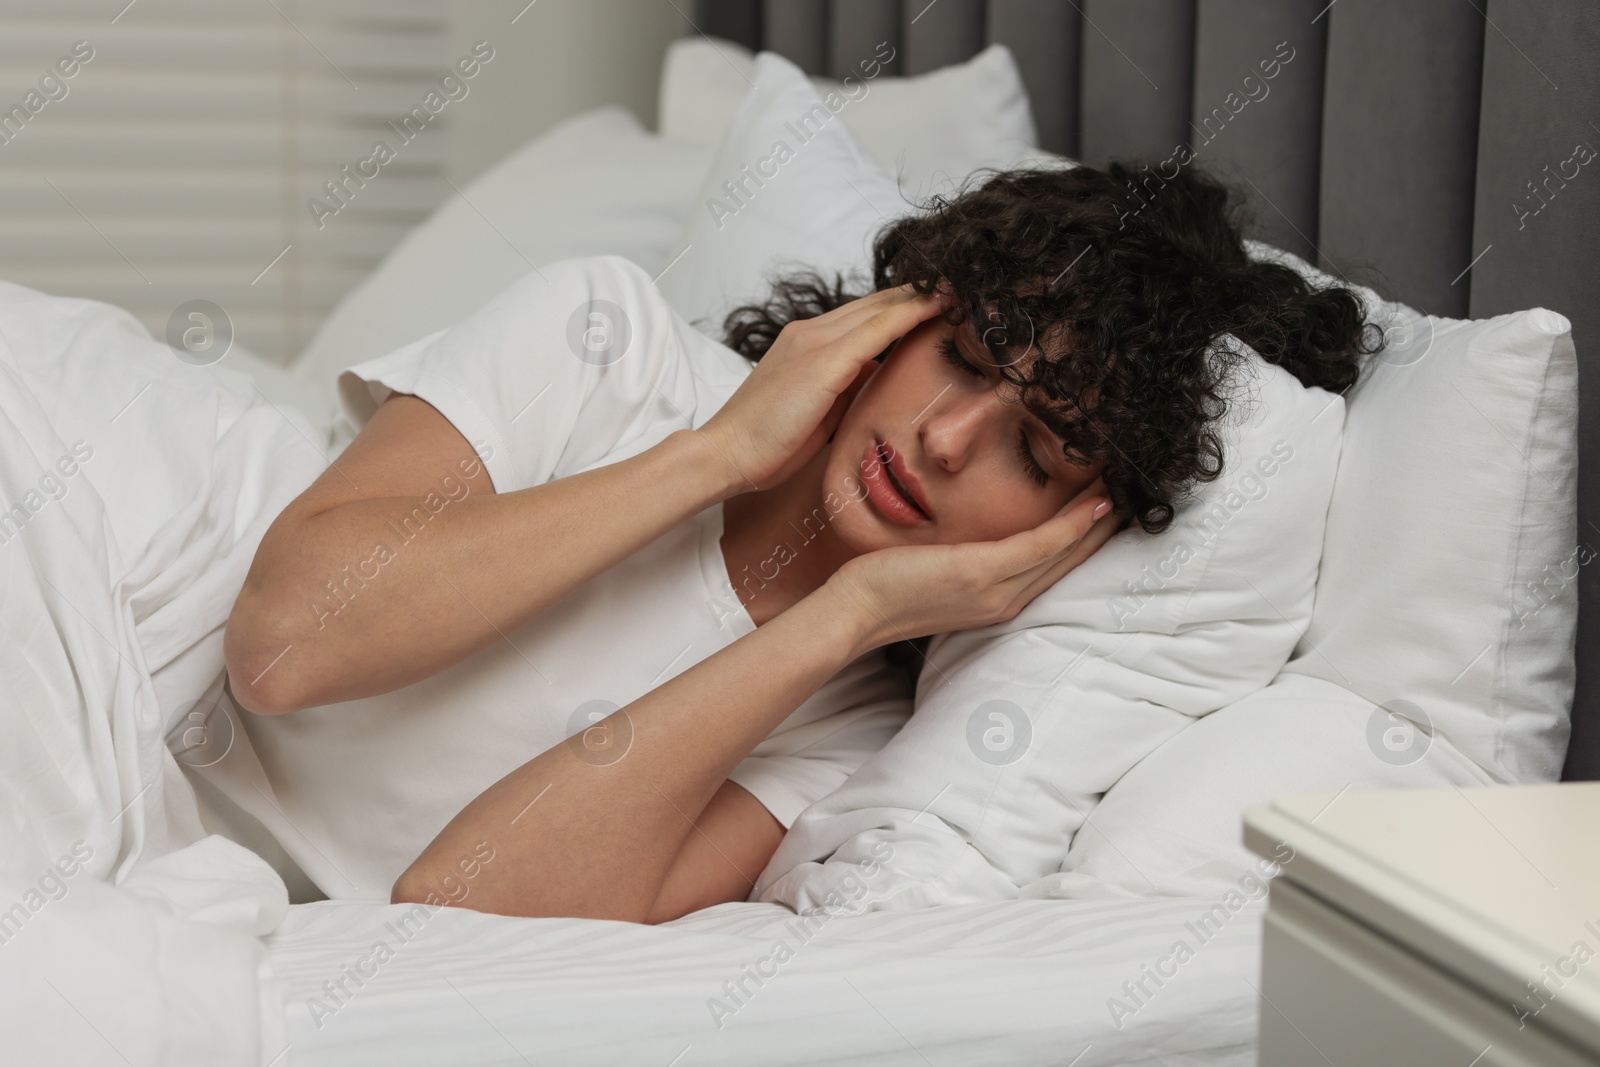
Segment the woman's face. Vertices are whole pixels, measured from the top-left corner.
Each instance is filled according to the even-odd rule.
[[[1005,380],[970,326],[953,327],[937,316],[905,335],[854,398],[834,435],[824,474],[824,492],[836,493],[847,502],[833,520],[841,538],[860,553],[897,545],[997,540],[1034,527],[1050,517],[1100,475],[1102,463],[1074,466],[1062,453],[1062,441],[1016,399],[1017,389]],[[907,502],[894,483],[898,480],[922,506],[920,510]],[[1018,360],[1018,371],[1026,371],[1038,350]]]

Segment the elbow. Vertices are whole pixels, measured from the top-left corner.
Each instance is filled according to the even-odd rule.
[[[301,709],[304,705],[285,697],[276,687],[253,686],[247,681],[241,681],[241,675],[230,667],[228,671],[229,688],[236,706],[243,710],[259,716],[271,716],[288,714]]]
[[[252,607],[252,599],[242,592],[229,617],[224,634],[224,660],[233,699],[240,708],[258,715],[275,715],[286,714],[308,706],[297,691],[293,657],[293,642],[283,634],[283,628],[263,624],[264,617]]]
[[[422,905],[430,907],[452,907],[484,913],[522,918],[580,918],[643,923],[646,916],[610,906],[548,897],[524,883],[516,887],[494,883],[488,877],[468,887],[450,868],[439,869],[424,856],[414,861],[397,879],[391,889],[390,905]]]
[[[432,904],[439,903],[437,898],[426,885],[425,879],[418,874],[417,869],[414,864],[401,874],[392,888],[390,900],[391,905],[412,904]]]
[[[390,901],[391,905],[425,905],[431,907],[460,906],[469,910],[487,910],[494,913],[511,914],[517,913],[468,906],[465,902],[470,892],[459,880],[448,875],[441,876],[438,871],[430,869],[420,856],[398,877],[391,890]]]

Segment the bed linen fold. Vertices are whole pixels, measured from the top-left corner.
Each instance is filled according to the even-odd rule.
[[[331,901],[298,905],[266,943],[282,980],[296,1067],[544,1064],[664,1067],[960,1064],[966,1067],[1105,1067],[1134,1064],[1168,1067],[1244,1067],[1255,1062],[1261,906],[1252,904],[1218,922],[1216,900],[1167,898],[1132,901],[1017,900],[916,911],[798,916],[782,906],[744,902],[720,905],[659,926],[567,919],[512,919],[451,908]]]
[[[283,881],[263,859],[207,831],[166,736],[222,681],[222,628],[266,524],[324,468],[325,431],[267,401],[244,374],[184,363],[122,309],[0,283],[0,602],[0,996],[0,1026],[7,1062],[216,1067],[270,1063],[286,1046],[281,994],[260,938],[278,925],[289,907]]]

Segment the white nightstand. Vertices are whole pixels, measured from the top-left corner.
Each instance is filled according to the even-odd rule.
[[[1364,1067],[1382,1064],[1487,1067],[1600,1064],[1600,783],[1294,796],[1245,813],[1246,846],[1284,864],[1272,887],[1264,931],[1260,1039],[1260,1066]]]

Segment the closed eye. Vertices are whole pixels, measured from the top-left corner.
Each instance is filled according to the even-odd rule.
[[[1031,449],[1026,429],[1019,430],[1018,453],[1027,472],[1041,488],[1047,484],[1049,473],[1039,464]]]
[[[1049,474],[1037,460],[1031,449],[1025,426],[1020,430],[1017,452],[1026,474],[1042,488],[1048,483]],[[947,362],[969,375],[981,378],[985,376],[984,371],[972,365],[961,353],[953,337],[947,336],[938,342],[939,351]]]
[[[960,352],[953,336],[947,336],[938,342],[939,351],[947,362],[970,375],[977,377],[984,377],[984,372],[970,363]]]

